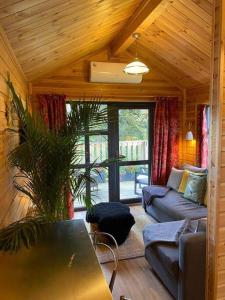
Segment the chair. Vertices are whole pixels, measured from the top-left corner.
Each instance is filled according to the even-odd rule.
[[[112,292],[116,276],[117,272],[118,262],[118,245],[114,237],[110,234],[105,232],[95,231],[89,233],[92,239],[93,245],[96,251],[98,245],[99,246],[103,246],[110,250],[110,251],[112,254],[114,261],[114,266],[109,284],[109,288],[111,292]],[[116,251],[115,251],[105,242],[109,240],[109,239],[114,242],[115,248]],[[120,296],[120,300],[131,300],[131,299],[124,296]],[[98,237],[102,238],[100,239],[102,240],[98,240]]]
[[[137,185],[139,185],[139,188],[143,188],[141,187],[149,185],[149,180],[148,169],[146,168],[142,168],[140,171],[136,172],[135,173],[135,181],[134,192],[136,195],[140,195],[141,194],[137,192]]]
[[[113,257],[114,262],[114,266],[112,272],[111,278],[109,284],[109,288],[111,292],[112,292],[116,276],[117,272],[118,262],[118,245],[114,237],[110,234],[105,232],[95,231],[89,233],[92,238],[93,245],[96,251],[98,245],[99,246],[103,246],[107,248],[111,253]],[[115,250],[113,250],[111,246],[105,243],[108,241],[110,241],[111,240],[115,246]]]

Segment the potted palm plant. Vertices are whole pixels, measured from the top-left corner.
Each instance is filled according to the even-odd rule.
[[[21,192],[28,196],[32,203],[33,208],[33,214],[22,219],[0,230],[0,249],[5,250],[15,250],[19,249],[21,245],[31,246],[40,238],[46,228],[53,222],[68,219],[68,208],[67,197],[68,193],[72,193],[74,199],[78,199],[84,203],[86,207],[90,207],[92,202],[91,197],[87,197],[84,192],[85,187],[87,182],[94,184],[96,176],[92,176],[93,172],[98,172],[98,168],[102,165],[94,163],[90,165],[88,169],[84,170],[77,167],[81,160],[83,154],[80,150],[80,137],[88,134],[91,129],[97,126],[100,126],[107,121],[107,112],[106,108],[102,108],[100,101],[94,101],[88,102],[82,101],[71,103],[71,111],[67,114],[65,124],[58,132],[50,131],[46,126],[41,118],[34,114],[30,113],[27,107],[24,107],[21,99],[17,94],[11,81],[6,80],[12,98],[12,102],[19,121],[23,142],[16,146],[9,154],[9,162],[12,168],[16,168],[17,171],[14,180],[15,187]]]

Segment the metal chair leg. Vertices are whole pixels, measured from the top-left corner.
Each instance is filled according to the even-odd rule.
[[[93,237],[92,238],[93,245],[96,251],[97,246],[103,246],[107,248],[111,253],[113,257],[114,262],[114,266],[111,277],[109,285],[110,291],[112,292],[116,276],[117,272],[118,262],[118,245],[114,237],[110,234],[105,232],[100,232],[97,231],[89,233],[91,234],[89,235]],[[98,242],[97,237],[98,236],[106,236],[110,238],[113,242],[115,245],[115,251],[108,245],[102,242]]]
[[[113,271],[109,285],[109,288],[111,292],[112,292],[114,285],[117,272],[117,270],[113,270]]]

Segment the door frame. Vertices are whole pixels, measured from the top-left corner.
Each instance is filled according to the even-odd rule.
[[[97,130],[94,132],[98,135],[108,135],[108,158],[111,159],[119,156],[119,109],[149,109],[148,138],[149,145],[148,150],[148,155],[149,159],[147,160],[116,162],[112,162],[105,165],[108,169],[108,174],[109,202],[120,202],[120,191],[119,168],[120,166],[139,165],[148,164],[149,183],[150,183],[151,177],[152,150],[153,146],[153,132],[154,118],[155,102],[144,102],[140,103],[134,102],[130,103],[124,102],[106,102],[104,101],[100,104],[107,105],[108,111],[108,129],[104,130]],[[90,145],[89,136],[84,136],[85,152],[85,163],[78,166],[78,168],[87,168],[90,163]],[[121,202],[126,204],[135,203],[141,202],[141,197],[134,197],[136,198],[125,199]],[[85,206],[81,206],[79,207],[75,207],[74,210],[77,211],[86,210]],[[90,194],[90,187],[87,183],[86,188],[86,192]],[[71,103],[68,100],[67,103]]]
[[[125,199],[121,201],[120,198],[120,189],[119,168],[120,166],[141,165],[148,165],[149,184],[150,183],[151,177],[152,152],[153,144],[153,132],[154,118],[155,102],[132,103],[122,102],[109,102],[108,105],[109,115],[112,116],[111,121],[109,118],[109,130],[108,134],[109,140],[109,158],[118,157],[119,155],[119,109],[148,109],[149,113],[148,126],[148,140],[149,144],[148,151],[148,160],[130,161],[121,161],[113,163],[109,168],[109,202],[120,202],[128,204],[141,202],[141,196],[133,198]]]

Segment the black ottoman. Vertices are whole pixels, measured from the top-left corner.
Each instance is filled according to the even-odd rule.
[[[97,224],[99,231],[106,232],[113,235],[119,245],[123,243],[126,239],[129,233],[131,228],[135,223],[134,216],[130,213],[130,209],[127,205],[117,202],[112,202],[108,203],[100,203],[95,205],[87,211],[86,217],[86,221],[92,224]]]

